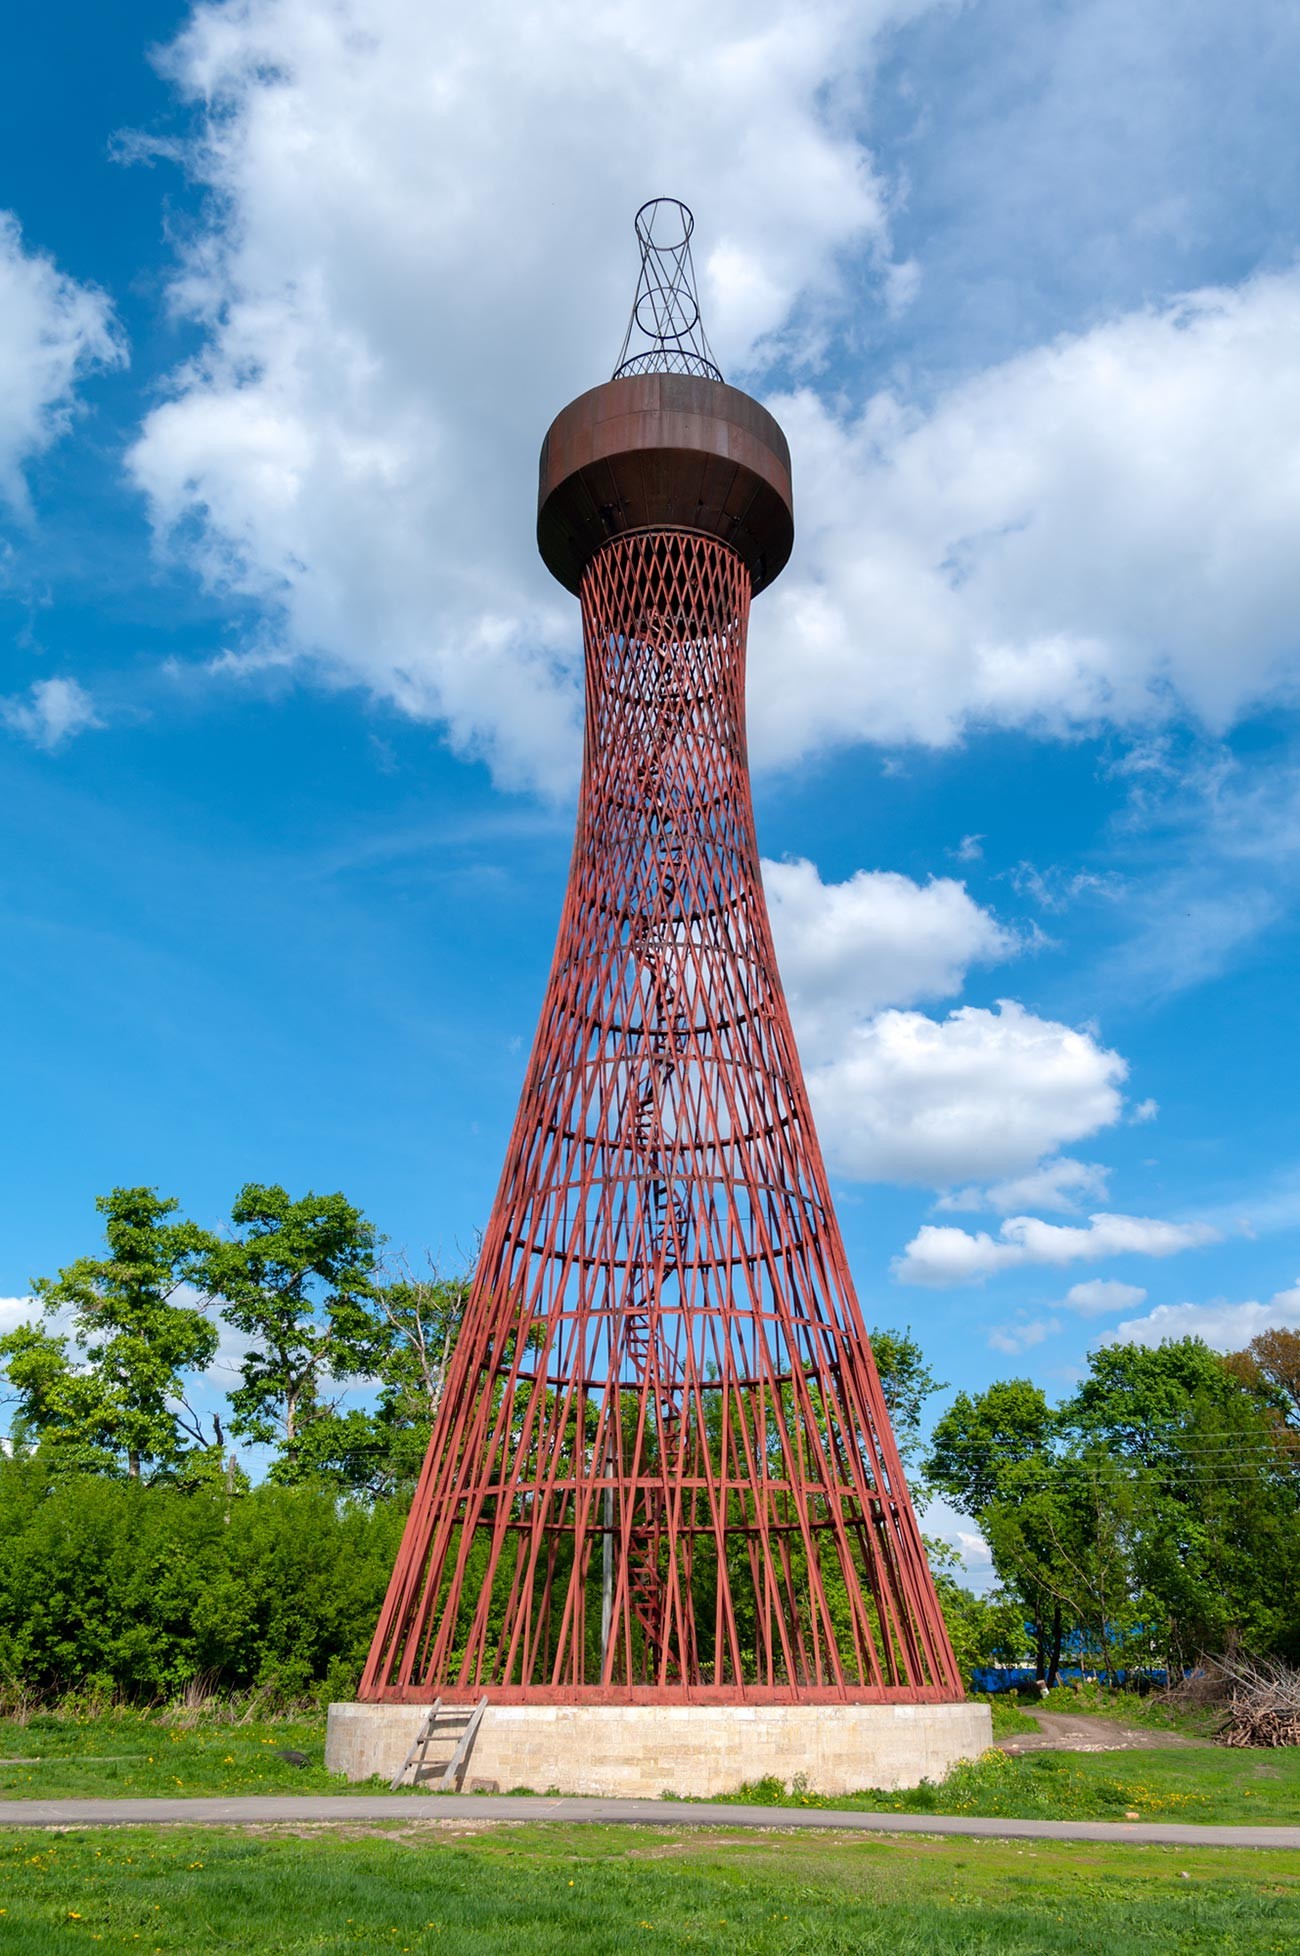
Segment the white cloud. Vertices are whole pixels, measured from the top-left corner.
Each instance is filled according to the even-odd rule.
[[[1130,1112],[1129,1119],[1131,1124],[1145,1124],[1157,1118],[1159,1111],[1159,1103],[1153,1098],[1145,1098],[1134,1106]]]
[[[899,1281],[936,1287],[984,1281],[990,1275],[1025,1266],[1052,1265],[1123,1254],[1162,1257],[1219,1240],[1219,1231],[1203,1223],[1181,1224],[1129,1215],[1100,1213],[1089,1217],[1086,1226],[1051,1224],[1029,1216],[1008,1217],[996,1238],[983,1231],[973,1234],[951,1226],[923,1225],[893,1267]]]
[[[1076,1284],[1067,1291],[1064,1302],[1069,1308],[1083,1316],[1098,1316],[1135,1308],[1145,1302],[1148,1293],[1141,1287],[1116,1280],[1099,1278]]]
[[[973,1581],[978,1589],[987,1587],[992,1577],[992,1555],[985,1538],[973,1528],[969,1517],[960,1513],[943,1497],[933,1496],[924,1504],[923,1527],[926,1536],[944,1543],[957,1551],[965,1566],[967,1580]]]
[[[1263,1330],[1275,1328],[1300,1330],[1300,1285],[1277,1293],[1267,1304],[1253,1301],[1235,1304],[1220,1300],[1205,1304],[1160,1305],[1143,1317],[1124,1321],[1106,1335],[1105,1343],[1135,1343],[1154,1346],[1165,1340],[1198,1337],[1218,1352],[1240,1351]]]
[[[7,1334],[21,1324],[37,1320],[41,1316],[40,1306],[35,1298],[29,1296],[24,1298],[0,1297],[0,1336]]]
[[[860,870],[841,884],[824,884],[815,865],[805,860],[762,863],[763,880],[784,984],[799,1031],[801,1051],[809,1058],[836,1051],[846,1032],[882,1006],[904,1006],[957,993],[971,964],[1004,960],[1022,949],[1022,939],[972,900],[959,880],[935,877],[923,885],[895,872]]]
[[[991,1348],[1008,1355],[1015,1355],[1032,1348],[1060,1330],[1059,1320],[1054,1319],[1023,1320],[992,1328],[988,1335],[988,1343]]]
[[[968,1528],[956,1530],[954,1545],[959,1549],[968,1568],[992,1568],[992,1552],[987,1542],[979,1532]]]
[[[887,275],[886,201],[852,121],[879,26],[922,11],[928,0],[814,0],[794,13],[770,0],[593,7],[564,0],[533,10],[500,0],[453,12],[403,0],[341,0],[326,10],[297,0],[247,0],[241,7],[199,5],[165,65],[204,118],[187,164],[214,193],[212,226],[185,258],[174,301],[207,329],[203,347],[147,421],[131,462],[160,532],[172,534],[209,580],[265,601],[281,645],[339,680],[363,682],[410,713],[444,719],[458,748],[488,751],[502,775],[558,785],[576,762],[577,611],[540,569],[532,542],[537,451],[550,414],[612,369],[636,279],[631,213],[656,189],[683,193],[697,208],[696,255],[710,340],[729,371],[772,352],[816,354],[848,301],[838,273],[842,253],[865,253]]]
[[[1068,1156],[1060,1156],[1044,1161],[1025,1174],[996,1182],[985,1188],[975,1186],[951,1191],[939,1198],[936,1208],[947,1211],[966,1211],[990,1208],[1003,1214],[1035,1208],[1074,1213],[1083,1202],[1104,1199],[1108,1182],[1108,1170],[1100,1164],[1084,1162]]]
[[[146,423],[132,463],[158,528],[212,581],[262,601],[268,622],[257,656],[308,659],[325,679],[366,685],[407,712],[443,720],[460,751],[485,751],[503,777],[557,786],[570,780],[576,754],[578,664],[575,616],[534,560],[530,501],[537,445],[547,415],[610,368],[633,285],[629,214],[650,186],[678,188],[695,203],[707,325],[727,371],[757,386],[773,354],[810,373],[841,347],[866,285],[904,305],[927,268],[890,263],[888,199],[862,139],[874,45],[882,29],[927,11],[928,0],[688,5],[590,7],[565,0],[532,12],[498,0],[452,15],[405,0],[246,0],[242,6],[199,5],[167,65],[203,120],[187,165],[215,195],[174,292],[206,337]],[[753,642],[753,751],[768,763],[858,739],[948,744],[973,722],[1060,731],[1104,722],[1134,729],[1189,709],[1218,727],[1256,700],[1293,696],[1300,484],[1291,460],[1300,389],[1300,275],[1280,274],[1115,317],[958,382],[930,406],[880,393],[859,411],[806,390],[777,404],[793,439],[801,543],[795,563],[760,608]]]
[[[80,732],[100,725],[90,695],[75,679],[56,677],[34,682],[26,696],[0,697],[0,721],[39,747],[51,751]]]
[[[1128,1070],[1122,1056],[1102,1046],[1091,1032],[1041,1018],[1006,999],[993,1011],[968,1005],[937,1021],[917,1012],[888,1010],[848,1033],[834,1058],[810,1065],[807,1082],[829,1157],[843,1173],[866,1179],[919,1183],[940,1188],[980,1176],[1002,1177],[1027,1173],[1045,1153],[1117,1121],[1123,1106],[1120,1085]]]
[[[923,885],[894,872],[861,871],[839,884],[825,884],[812,862],[763,863],[764,881],[782,972],[823,1144],[838,1171],[854,1177],[941,1186],[966,1176],[1007,1176],[987,1192],[970,1187],[944,1199],[943,1206],[1019,1208],[1033,1204],[1067,1209],[1105,1194],[1104,1170],[1066,1157],[1040,1160],[1055,1147],[1117,1121],[1122,1109],[1123,1058],[1101,1046],[1093,1034],[1037,1017],[1005,999],[995,1012],[967,1006],[938,1021],[904,1006],[958,992],[971,964],[1010,958],[1032,941],[1001,923],[952,878],[933,878]]]
[[[848,420],[808,389],[775,404],[797,459],[802,543],[798,562],[766,602],[775,614],[756,647],[755,742],[763,755],[790,758],[853,738],[948,745],[973,721],[1057,732],[1103,724],[1138,729],[1189,712],[1218,730],[1259,700],[1294,700],[1297,690],[1295,618],[1300,607],[1300,474],[1295,467],[1295,430],[1300,421],[1300,272],[1187,295],[1062,338],[957,384],[926,412],[884,393]]]
[[[11,213],[0,211],[0,500],[24,513],[28,505],[23,467],[65,432],[75,409],[75,386],[89,367],[120,363],[126,357],[107,301],[101,293],[64,275],[46,255],[25,249],[18,221]]]

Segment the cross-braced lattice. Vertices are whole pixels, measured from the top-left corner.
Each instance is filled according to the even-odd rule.
[[[728,545],[698,532],[661,530],[612,538],[589,561],[582,584],[588,699],[584,771],[571,877],[539,1030],[453,1366],[360,1693],[371,1700],[488,1690],[495,1702],[687,1702],[945,1700],[962,1695],[839,1235],[778,975],[760,877],[746,762],[743,688],[750,573]]]
[[[721,382],[723,376],[714,361],[702,323],[690,245],[695,219],[687,206],[675,198],[657,198],[645,203],[637,213],[635,223],[642,259],[638,284],[614,378],[656,372],[696,375]]]

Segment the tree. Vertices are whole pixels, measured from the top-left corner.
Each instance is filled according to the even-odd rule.
[[[102,1375],[72,1363],[67,1337],[53,1335],[38,1324],[24,1323],[0,1339],[0,1358],[16,1409],[11,1419],[9,1439],[11,1453],[24,1453],[44,1444],[64,1470],[89,1472],[114,1470],[122,1405]]]
[[[18,1401],[20,1427],[59,1449],[65,1464],[106,1468],[125,1462],[127,1477],[138,1478],[149,1470],[173,1470],[187,1450],[220,1447],[223,1435],[215,1417],[209,1431],[186,1397],[184,1374],[205,1369],[216,1352],[219,1334],[201,1303],[183,1299],[215,1239],[191,1222],[171,1220],[179,1204],[149,1187],[116,1188],[95,1202],[105,1220],[106,1256],[83,1258],[32,1285],[48,1320],[65,1313],[71,1318],[75,1358],[67,1337],[36,1326],[20,1326],[0,1341],[0,1357]]]
[[[392,1336],[376,1300],[377,1235],[373,1226],[341,1193],[292,1199],[281,1186],[250,1183],[241,1190],[232,1210],[232,1222],[241,1235],[213,1241],[202,1262],[202,1285],[222,1306],[222,1315],[248,1342],[238,1385],[230,1394],[233,1432],[258,1444],[279,1444],[283,1450],[271,1473],[279,1480],[296,1480],[309,1473],[314,1445],[305,1438],[314,1423],[335,1417],[350,1375],[372,1375],[388,1351]]]
[[[467,1278],[444,1279],[434,1268],[427,1277],[415,1276],[403,1262],[398,1275],[374,1292],[373,1306],[376,1323],[385,1342],[373,1365],[380,1392],[372,1412],[357,1408],[322,1413],[299,1432],[295,1455],[298,1476],[376,1498],[386,1498],[419,1476],[470,1289]]]
[[[1101,1439],[1113,1454],[1147,1467],[1160,1466],[1177,1453],[1178,1438],[1193,1398],[1203,1392],[1223,1402],[1233,1391],[1218,1359],[1201,1340],[1191,1337],[1150,1346],[1136,1344],[1103,1346],[1089,1355],[1089,1373],[1060,1412],[1064,1425],[1081,1435]]]
[[[910,1476],[918,1454],[922,1407],[926,1399],[934,1393],[946,1389],[946,1383],[938,1379],[926,1362],[919,1342],[912,1336],[910,1327],[901,1332],[888,1328],[875,1327],[869,1335],[896,1443],[905,1468]]]
[[[1052,1479],[1055,1421],[1044,1394],[1030,1380],[999,1381],[975,1397],[963,1392],[936,1424],[925,1469],[930,1484],[976,1521],[988,1538],[999,1580],[1017,1596],[1036,1626],[1036,1673],[1053,1683],[1059,1667],[1064,1625],[1061,1589],[1047,1587],[1041,1579],[1043,1560],[1049,1553],[1049,1537],[1037,1532],[1032,1555],[1024,1535],[996,1523],[1029,1497],[1043,1497]]]
[[[1300,1331],[1284,1328],[1271,1328],[1261,1333],[1250,1343],[1248,1350],[1258,1367],[1261,1374],[1287,1401],[1287,1418],[1291,1424],[1300,1424]]]
[[[1278,1436],[1289,1449],[1300,1443],[1300,1331],[1280,1327],[1267,1329],[1255,1337],[1243,1351],[1228,1355],[1222,1362],[1229,1374],[1255,1394],[1275,1413],[1278,1422],[1286,1431]]]
[[[975,1397],[962,1391],[935,1426],[925,1470],[933,1485],[973,1518],[999,1496],[1008,1469],[1021,1462],[1040,1461],[1047,1455],[1054,1432],[1054,1417],[1043,1392],[1027,1379],[997,1382]]]
[[[978,1594],[957,1580],[962,1558],[949,1544],[926,1537],[926,1547],[938,1599],[960,1671],[967,1679],[979,1667],[1022,1663],[1027,1649],[1022,1609],[1015,1600],[1000,1590],[987,1595]]]
[[[394,1481],[414,1478],[422,1462],[445,1386],[451,1357],[462,1326],[470,1289],[468,1277],[445,1278],[431,1265],[428,1277],[416,1277],[406,1267],[378,1293],[377,1305],[390,1334],[390,1343],[377,1368],[381,1386],[375,1417],[376,1428],[388,1443],[388,1472]]]
[[[1112,1677],[1119,1668],[1115,1652],[1136,1627],[1131,1602],[1132,1581],[1126,1530],[1133,1509],[1127,1475],[1117,1474],[1104,1449],[1094,1447],[1086,1453],[1053,1461],[1050,1473],[1028,1462],[1008,1467],[998,1498],[980,1513],[980,1522],[1000,1576],[1033,1606],[1038,1625],[1039,1675],[1054,1684],[1059,1671],[1064,1631],[1068,1623],[1079,1636],[1080,1652],[1097,1651],[1103,1673]],[[1050,1610],[1050,1646],[1044,1666],[1042,1624]]]
[[[1300,1480],[1292,1450],[1279,1444],[1276,1414],[1200,1341],[1191,1337],[1154,1346],[1111,1345],[1091,1355],[1089,1375],[1060,1413],[1062,1428],[1075,1452],[1100,1445],[1132,1491],[1127,1535],[1133,1589],[1142,1611],[1160,1624],[1171,1670],[1240,1641],[1257,1651],[1293,1651],[1300,1642],[1300,1617],[1295,1600],[1300,1581]]]

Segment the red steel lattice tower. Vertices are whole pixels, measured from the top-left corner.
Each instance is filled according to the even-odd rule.
[[[788,450],[779,426],[758,403],[721,382],[698,320],[685,207],[659,199],[638,214],[643,273],[617,374],[559,415],[542,448],[538,538],[545,563],[582,601],[587,693],[585,752],[575,848],[555,956],[516,1122],[433,1435],[360,1690],[365,1701],[476,1695],[503,1703],[955,1701],[962,1694],[833,1210],[778,971],[760,877],[747,768],[743,687],[749,599],[781,571],[794,541]]]

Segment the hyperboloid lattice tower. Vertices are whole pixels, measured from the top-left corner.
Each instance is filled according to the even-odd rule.
[[[487,1697],[492,1704],[791,1704],[953,1701],[962,1695],[840,1237],[779,977],[760,877],[746,758],[744,668],[750,599],[780,574],[794,541],[788,446],[772,415],[721,380],[701,328],[690,256],[690,212],[659,199],[637,215],[643,269],[616,375],[559,414],[542,445],[538,540],[546,565],[581,601],[587,680],[585,751],[576,841],[555,956],[513,1134],[428,1454],[361,1688],[363,1701]]]

